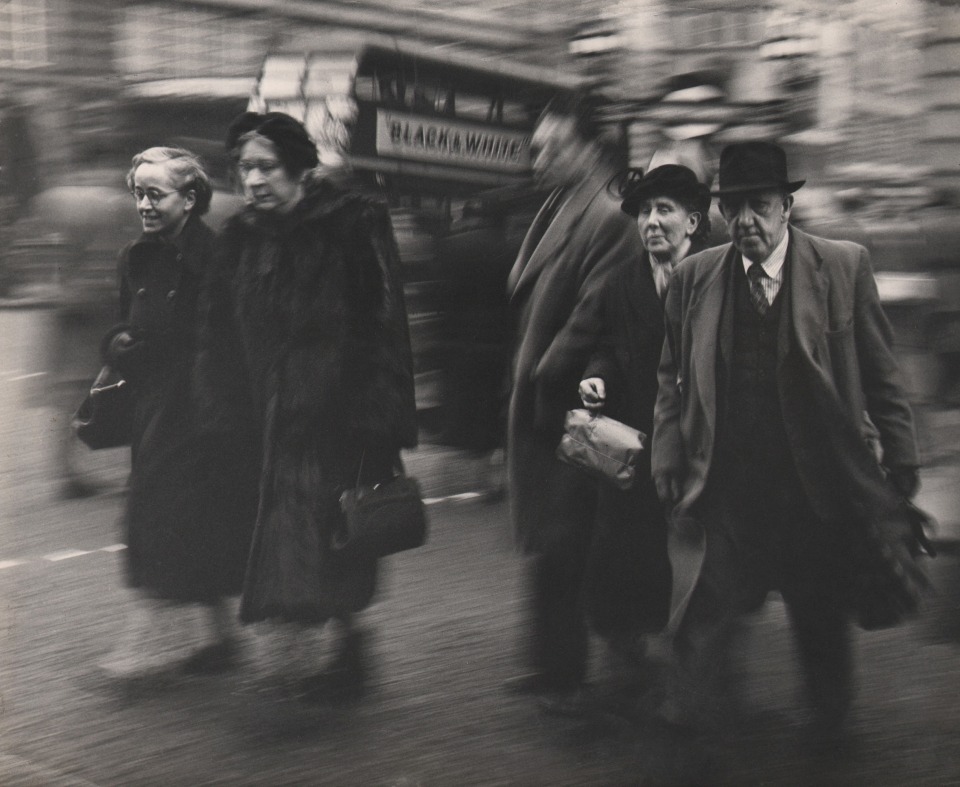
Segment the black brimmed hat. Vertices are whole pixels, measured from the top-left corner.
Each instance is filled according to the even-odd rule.
[[[777,145],[763,140],[730,144],[721,152],[719,168],[718,188],[710,194],[717,196],[774,189],[781,189],[791,194],[805,184],[806,180],[790,181],[787,174],[786,153]]]
[[[693,207],[704,216],[708,213],[711,199],[708,187],[699,181],[693,171],[683,165],[667,164],[654,168],[640,178],[634,177],[626,179],[621,188],[621,210],[634,218],[638,217],[641,203],[647,199],[655,197],[669,197],[684,205]]]

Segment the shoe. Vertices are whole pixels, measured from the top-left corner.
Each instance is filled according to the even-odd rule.
[[[346,672],[327,670],[303,679],[298,683],[297,697],[302,701],[309,704],[325,703],[334,704],[353,702],[362,698],[366,691],[366,685],[364,681]]]
[[[531,672],[511,677],[504,681],[503,688],[507,693],[515,695],[539,695],[559,691],[561,687],[557,680],[541,672]]]
[[[168,660],[163,660],[153,655],[137,654],[125,654],[116,653],[108,655],[103,661],[96,663],[97,670],[101,677],[118,685],[125,684],[131,685],[143,683],[154,683],[167,680],[173,673],[173,664]]]
[[[573,690],[561,691],[549,691],[538,696],[537,703],[541,711],[548,715],[566,718],[581,718],[587,715],[593,707],[590,698],[585,689],[579,687]]]
[[[640,634],[607,638],[605,680],[607,691],[610,695],[636,698],[645,692],[653,683],[658,672],[653,662],[648,659],[645,639]]]
[[[209,675],[220,674],[237,669],[237,646],[231,641],[227,640],[203,647],[188,658],[181,666],[181,672],[190,675]]]
[[[856,747],[856,741],[844,719],[841,715],[817,714],[803,727],[802,740],[805,749],[810,753],[816,756],[828,759],[842,759],[849,756]]]
[[[94,496],[98,493],[98,489],[94,486],[88,483],[75,478],[68,478],[61,483],[59,491],[59,499],[68,500],[82,499]]]
[[[368,681],[368,672],[364,655],[363,634],[357,631],[352,631],[345,638],[338,653],[328,669],[304,679],[299,683],[299,698],[307,703],[322,702],[336,703],[356,701],[365,694]]]
[[[653,711],[652,722],[655,729],[671,738],[691,740],[702,737],[705,733],[705,726],[701,720],[674,699],[668,696]]]

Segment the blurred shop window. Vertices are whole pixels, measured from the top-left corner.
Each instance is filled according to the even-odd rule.
[[[761,11],[757,9],[738,10],[730,8],[725,10],[706,11],[699,9],[687,10],[678,10],[672,18],[673,40],[677,48],[688,49],[719,48],[733,46],[737,47],[758,43],[762,37],[763,29],[763,21]]]
[[[265,22],[256,18],[231,16],[185,8],[140,4],[124,8],[117,36],[118,69],[127,76],[148,79],[183,78],[198,76],[232,76],[256,73],[269,36],[269,28]]]
[[[0,3],[0,66],[10,66],[20,68],[26,68],[46,66],[50,64],[47,35],[48,31],[48,19],[47,0],[7,0]]]
[[[5,226],[10,221],[20,217],[26,210],[30,200],[38,191],[38,177],[37,156],[26,109],[0,96],[0,226]]]

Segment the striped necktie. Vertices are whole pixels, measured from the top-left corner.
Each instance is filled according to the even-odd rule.
[[[761,316],[765,315],[769,307],[764,285],[764,279],[769,278],[760,263],[752,263],[747,271],[747,275],[750,283],[750,289],[751,299],[759,315]]]

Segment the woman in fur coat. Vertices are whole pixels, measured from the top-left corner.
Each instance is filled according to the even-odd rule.
[[[399,257],[385,205],[316,172],[317,152],[303,125],[284,113],[245,113],[232,123],[227,141],[234,158],[247,207],[229,220],[223,232],[220,301],[210,313],[214,349],[218,330],[226,348],[232,339],[238,349],[243,379],[229,395],[244,421],[254,423],[261,437],[260,504],[239,613],[244,623],[268,619],[319,625],[334,617],[344,632],[334,665],[308,683],[308,692],[360,692],[364,679],[362,639],[353,617],[370,603],[376,584],[377,560],[334,551],[330,543],[342,522],[338,501],[343,490],[384,480],[396,473],[401,448],[416,444],[417,430],[409,333],[399,273]],[[239,387],[249,399],[249,418],[243,416]]]

